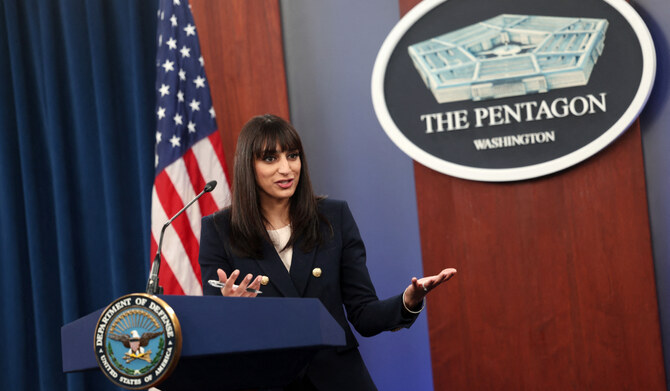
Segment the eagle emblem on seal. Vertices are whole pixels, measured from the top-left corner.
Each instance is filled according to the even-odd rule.
[[[137,330],[131,330],[130,334],[110,334],[108,338],[121,342],[129,350],[124,354],[123,359],[128,363],[137,359],[143,360],[150,363],[151,361],[151,350],[145,350],[145,348],[149,343],[150,340],[163,334],[163,332],[145,332],[140,336]]]

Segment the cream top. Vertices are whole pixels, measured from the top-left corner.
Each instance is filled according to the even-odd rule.
[[[292,258],[292,247],[289,247],[281,251],[288,242],[290,238],[291,234],[291,226],[290,224],[282,228],[275,230],[267,230],[268,234],[279,256],[287,270],[290,271],[291,262]]]

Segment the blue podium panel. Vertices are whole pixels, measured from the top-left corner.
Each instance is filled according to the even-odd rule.
[[[161,387],[165,389],[192,389],[199,386],[232,389],[281,386],[289,383],[305,366],[316,350],[345,345],[344,331],[317,299],[291,298],[230,298],[210,296],[201,297],[187,296],[160,296],[176,312],[182,331],[182,352],[177,368]],[[103,308],[61,327],[63,371],[99,370],[94,351],[94,340],[95,328]]]

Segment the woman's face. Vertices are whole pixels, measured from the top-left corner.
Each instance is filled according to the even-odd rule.
[[[280,151],[277,145],[276,150],[267,152],[262,156],[255,160],[255,169],[256,183],[260,191],[260,199],[261,203],[280,200],[288,200],[294,193],[297,187],[300,175],[301,167],[300,152],[296,150]]]

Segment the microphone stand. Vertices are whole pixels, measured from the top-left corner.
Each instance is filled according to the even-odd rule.
[[[163,294],[163,287],[159,285],[159,276],[158,276],[160,269],[162,244],[166,228],[180,215],[197,200],[206,193],[211,191],[216,187],[217,183],[216,181],[209,181],[202,191],[192,200],[163,225],[161,230],[157,252],[153,261],[148,282],[147,281],[146,293],[153,295]]]

